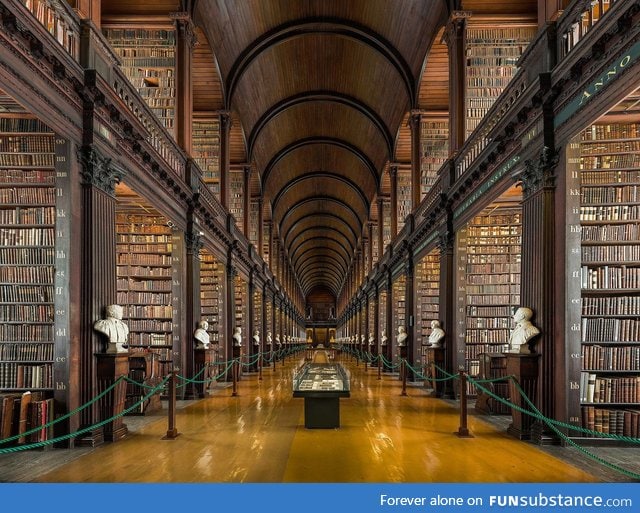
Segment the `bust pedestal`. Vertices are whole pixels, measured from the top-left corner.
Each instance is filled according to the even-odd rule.
[[[523,391],[532,403],[536,403],[539,358],[540,354],[506,353],[506,375],[513,375]],[[531,429],[535,421],[535,418],[512,408],[512,424],[508,427],[507,432],[513,436],[522,440],[527,440],[531,438]],[[530,408],[518,390],[513,380],[509,380],[509,391],[511,402],[520,407],[526,409]]]
[[[425,362],[425,367],[427,379],[425,379],[425,386],[432,388],[431,396],[438,397],[442,397],[443,393],[443,381],[439,381],[436,379],[438,376],[438,372],[436,367],[444,368],[444,358],[445,356],[443,347],[426,347],[424,352]]]
[[[407,358],[408,353],[408,349],[406,345],[398,347],[399,357],[401,361],[405,361]],[[401,380],[405,379],[405,375],[407,372],[407,368],[405,363],[401,363],[399,375],[399,380]]]
[[[213,370],[214,368],[213,364],[215,361],[215,350],[211,348],[207,349],[201,348],[196,348],[194,353],[195,363],[195,371],[196,375],[199,375],[198,381],[203,381],[203,383],[195,383],[195,390],[198,398],[202,398],[206,397],[213,386],[213,381],[207,382],[214,374]]]
[[[129,372],[129,352],[105,353],[96,354],[97,362],[97,374],[98,392],[100,393],[112,386],[115,381],[122,376],[127,376]],[[99,400],[98,407],[100,414],[100,419],[104,420],[123,413],[125,407],[127,382],[123,380],[108,393]],[[123,416],[119,416],[103,425],[104,440],[113,442],[124,438],[128,432],[127,426],[123,423]]]

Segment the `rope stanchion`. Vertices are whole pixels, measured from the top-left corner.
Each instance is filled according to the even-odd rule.
[[[178,437],[179,435],[176,425],[176,401],[177,397],[176,390],[177,390],[176,383],[177,374],[176,371],[171,371],[168,383],[169,388],[168,399],[168,427],[166,435],[161,439],[166,440],[172,440]]]
[[[234,359],[232,365],[232,397],[234,397],[238,396],[237,386],[238,378],[239,371],[240,361]]]
[[[259,354],[258,369],[258,380],[261,381],[263,380],[262,369],[263,371],[264,361],[264,353],[260,352]]]
[[[383,378],[381,376],[383,361],[380,354],[378,355],[377,370],[377,379],[380,380]]]
[[[467,383],[466,374],[462,368],[459,372],[460,394],[460,424],[457,432],[453,433],[462,438],[473,438],[468,429],[467,424],[468,405],[467,404]]]
[[[407,396],[407,364],[406,359],[403,358],[401,361],[400,372],[401,372],[402,384],[402,389],[401,396]]]

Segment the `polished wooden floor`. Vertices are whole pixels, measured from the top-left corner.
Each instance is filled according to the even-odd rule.
[[[167,429],[166,419],[151,423],[122,441],[105,445],[39,478],[43,482],[414,482],[595,482],[595,477],[552,456],[529,444],[515,440],[477,417],[469,417],[469,426],[474,438],[459,438],[452,433],[458,429],[459,413],[450,403],[425,396],[424,389],[409,387],[407,397],[400,396],[401,385],[397,377],[385,375],[378,381],[376,371],[350,361],[342,361],[351,373],[351,398],[341,400],[341,425],[340,429],[304,429],[303,399],[292,398],[292,375],[302,359],[290,357],[284,365],[264,371],[262,381],[255,375],[245,376],[239,385],[239,396],[232,398],[230,389],[224,389],[179,411],[177,418],[178,439],[161,440]]]

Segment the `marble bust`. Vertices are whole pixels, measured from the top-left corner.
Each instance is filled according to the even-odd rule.
[[[399,326],[398,329],[397,341],[399,347],[402,347],[406,345],[406,340],[408,336],[408,335],[405,330],[404,326]]]
[[[513,319],[516,325],[510,336],[509,344],[510,348],[510,352],[518,353],[531,354],[532,352],[529,346],[528,342],[540,333],[539,329],[531,323],[530,319],[532,318],[533,312],[530,308],[524,307],[519,307],[513,315]]]
[[[193,336],[196,341],[196,349],[209,349],[210,341],[210,336],[207,331],[208,327],[208,321],[202,321],[198,323],[198,326],[194,332]]]
[[[115,353],[128,352],[126,347],[129,331],[128,326],[122,321],[123,313],[123,309],[121,305],[107,305],[105,309],[106,318],[94,322],[94,329],[102,334],[106,337],[108,343],[106,353]]]
[[[234,333],[232,337],[233,339],[233,345],[237,347],[242,345],[241,327],[237,327],[234,329]]]
[[[445,331],[441,328],[440,321],[434,319],[431,323],[431,332],[429,336],[428,341],[429,346],[436,348],[441,347],[441,342],[445,335]]]

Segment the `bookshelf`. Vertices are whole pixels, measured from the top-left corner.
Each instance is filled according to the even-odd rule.
[[[458,358],[458,364],[463,365],[471,376],[479,376],[479,356],[483,353],[500,353],[506,350],[513,325],[512,314],[520,304],[521,228],[521,207],[490,205],[458,232],[457,237],[458,290],[462,292],[458,295],[457,344],[459,349],[465,348],[464,361]],[[470,388],[469,393],[475,394],[475,389]]]
[[[421,166],[421,178],[420,182],[421,192],[421,200],[427,194],[437,179],[437,174],[440,169],[448,157],[448,144],[449,132],[448,128],[449,122],[445,119],[439,120],[426,118],[424,115],[421,122],[421,139],[420,144]]]
[[[583,427],[601,432],[638,437],[638,409],[640,405],[640,123],[604,123],[590,125],[579,137],[580,227],[580,284],[581,294],[580,343],[581,347],[580,398]]]
[[[398,327],[403,326],[408,333],[410,328],[407,325],[406,296],[406,278],[404,274],[400,274],[394,281],[392,287],[392,296],[393,300],[392,309],[392,330],[393,348],[397,346]]]
[[[439,320],[439,290],[440,268],[440,259],[438,250],[434,250],[429,253],[417,264],[415,269],[416,299],[415,303],[416,307],[417,336],[416,347],[419,343],[422,347],[422,357],[424,362],[424,352],[431,330],[431,322],[434,320]]]
[[[537,27],[536,23],[494,26],[470,23],[466,30],[466,92],[465,101],[466,115],[465,128],[467,139],[472,133],[514,76],[517,70],[516,63],[537,32]]]
[[[206,251],[202,251],[200,258],[200,300],[201,307],[200,318],[208,322],[208,331],[210,338],[211,347],[218,353],[220,344],[223,337],[223,319],[222,310],[224,289],[223,286],[223,264],[212,254]],[[216,356],[216,361],[220,360]]]
[[[176,43],[175,30],[167,28],[129,27],[125,28],[117,27],[111,27],[103,25],[103,33],[108,40],[115,54],[120,57],[122,71],[169,133],[174,135],[174,117],[176,92],[175,75],[176,57],[175,59]]]
[[[253,310],[252,314],[253,318],[253,331],[257,330],[259,334],[260,338],[261,346],[265,335],[262,331],[262,318],[263,312],[262,293],[259,289],[254,291],[253,296]],[[260,347],[254,347],[251,353],[256,353],[260,351]],[[253,332],[250,335],[252,345],[254,344],[253,337]]]
[[[401,231],[405,223],[405,219],[412,211],[412,195],[411,191],[412,187],[411,178],[411,169],[409,168],[399,167],[397,173],[397,213],[398,233]]]
[[[229,194],[230,200],[229,207],[229,211],[234,217],[236,221],[236,224],[241,231],[244,232],[243,220],[244,210],[244,170],[229,170]]]
[[[263,238],[262,242],[263,254],[263,259],[266,264],[270,269],[270,255],[271,227],[271,223],[265,222],[263,226]]]
[[[259,247],[258,235],[259,233],[258,227],[259,215],[259,201],[250,201],[249,226],[249,232],[248,237],[249,241],[253,244],[256,249]]]
[[[179,341],[176,337],[177,323],[174,296],[179,297],[175,292],[176,272],[179,267],[180,243],[168,220],[143,201],[124,185],[120,184],[116,188],[116,252],[117,274],[117,303],[123,306],[123,319],[129,327],[129,353],[151,352],[156,355],[159,375],[164,376],[174,368],[174,351],[179,351]]]
[[[392,337],[387,326],[387,318],[388,316],[387,311],[388,293],[386,289],[379,292],[379,304],[378,309],[379,313],[378,318],[378,323],[380,340],[381,352],[386,358],[389,358],[388,349],[386,348],[391,346]],[[387,337],[386,345],[382,345],[382,341],[383,335]]]
[[[378,262],[380,253],[379,251],[378,224],[374,223],[372,227],[372,238],[370,246],[371,246],[372,257],[372,261],[374,265]]]
[[[242,343],[246,348],[247,342],[250,337],[248,330],[249,323],[247,282],[238,274],[234,279],[234,323],[233,327],[241,327]]]
[[[195,113],[192,125],[192,156],[200,168],[203,174],[202,177],[207,186],[217,199],[220,200],[220,128],[219,119],[215,117],[195,117]]]
[[[65,178],[57,180],[55,160],[58,142],[53,132],[42,122],[25,114],[18,112],[0,117],[0,419],[0,440],[53,420],[54,413],[54,382],[63,382],[62,375],[54,377],[56,356],[60,354],[54,329],[63,325],[56,321],[55,310],[66,310],[56,292],[57,280],[56,276],[57,250],[64,251],[64,242],[56,231],[57,225],[56,208],[62,207],[60,199],[67,196],[67,190],[56,196],[57,187],[61,186],[68,173],[60,172]],[[52,437],[52,429],[44,429],[27,437],[20,438],[17,443],[42,441]]]
[[[383,229],[383,248],[379,248],[379,255],[383,254],[386,247],[390,244],[392,240],[391,229],[391,211],[390,207],[391,203],[387,198],[383,202],[383,223],[382,227]]]

